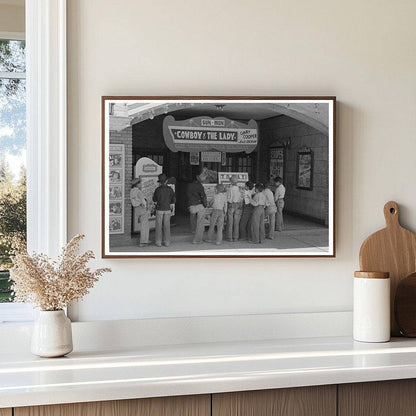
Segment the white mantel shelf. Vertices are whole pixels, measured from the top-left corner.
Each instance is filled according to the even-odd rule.
[[[28,352],[0,353],[0,407],[5,407],[152,397],[252,390],[397,379],[416,378],[416,340],[397,338],[388,343],[368,344],[354,342],[348,337],[266,340],[141,347],[124,349],[75,351],[67,357],[58,359],[47,359],[35,358]]]

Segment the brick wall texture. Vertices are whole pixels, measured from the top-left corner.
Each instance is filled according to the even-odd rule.
[[[329,166],[328,157],[328,136],[301,122],[286,116],[279,116],[260,122],[260,139],[258,148],[260,161],[259,166],[259,177],[268,179],[270,158],[269,149],[271,145],[278,144],[280,140],[291,139],[291,146],[285,150],[284,184],[286,188],[285,211],[317,220],[328,225],[328,170]],[[297,189],[296,184],[296,167],[298,151],[307,147],[313,151],[313,190]]]

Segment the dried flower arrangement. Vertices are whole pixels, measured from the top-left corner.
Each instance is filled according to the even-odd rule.
[[[67,306],[73,301],[78,300],[85,296],[103,273],[112,271],[108,268],[103,268],[92,271],[87,267],[87,263],[94,258],[93,251],[88,251],[82,254],[78,254],[80,241],[84,238],[84,235],[76,235],[62,250],[61,254],[55,262],[44,254],[34,253],[30,256],[26,249],[16,253],[13,259],[13,266],[10,272],[10,277],[13,282],[12,288],[15,293],[14,301],[34,303],[42,310],[48,311],[59,310]]]

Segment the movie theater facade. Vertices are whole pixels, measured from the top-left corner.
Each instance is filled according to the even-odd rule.
[[[242,182],[248,179],[253,182],[268,182],[280,175],[286,188],[285,213],[329,226],[333,218],[333,208],[334,104],[334,98],[278,99],[152,99],[129,97],[103,97],[104,147],[106,152],[104,158],[109,161],[106,171],[108,182],[106,202],[109,217],[107,223],[110,247],[115,248],[132,244],[140,229],[130,202],[130,192],[132,180],[137,177],[144,178],[144,191],[149,199],[157,185],[157,174],[164,172],[176,194],[175,218],[188,217],[186,190],[197,174],[203,171],[208,198],[218,182],[232,174],[239,174]]]

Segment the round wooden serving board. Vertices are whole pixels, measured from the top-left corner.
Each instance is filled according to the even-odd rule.
[[[395,317],[401,333],[406,336],[411,337],[416,337],[416,273],[413,273],[399,282],[396,292],[395,303]]]
[[[361,271],[381,271],[390,273],[391,289],[391,334],[394,336],[400,335],[400,331],[395,319],[394,310],[394,303],[397,286],[401,280],[416,271],[416,235],[402,227],[399,221],[399,208],[397,202],[392,201],[385,203],[384,210],[384,214],[386,221],[386,228],[378,231],[367,238],[361,246],[359,258]]]

